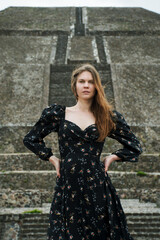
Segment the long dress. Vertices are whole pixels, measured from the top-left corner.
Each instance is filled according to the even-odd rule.
[[[24,138],[23,142],[25,146],[41,158],[42,160],[49,161],[49,157],[53,155],[51,148],[47,148],[43,139],[47,135],[54,131],[58,133],[59,150],[61,159],[60,164],[60,177],[56,176],[56,184],[53,199],[50,210],[49,225],[47,236],[48,240],[110,240],[133,240],[128,230],[126,217],[121,205],[119,197],[110,179],[108,172],[105,172],[105,168],[104,164],[100,159],[105,140],[101,142],[95,142],[99,135],[96,124],[89,125],[83,131],[77,124],[65,119],[65,106],[54,103],[43,110],[40,118]],[[126,122],[122,114],[113,109],[114,115],[114,120],[116,124],[116,130],[112,131],[108,137],[115,139],[124,146],[113,153],[122,159],[118,161],[138,162],[138,156],[142,153],[142,149],[140,143]]]

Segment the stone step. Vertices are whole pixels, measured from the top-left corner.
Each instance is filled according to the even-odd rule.
[[[54,166],[48,162],[42,160],[32,153],[9,153],[7,154],[0,154],[0,167],[1,171],[8,171],[35,170],[54,170]],[[135,163],[125,162],[113,162],[110,166],[109,170],[116,171],[139,171],[150,172],[152,169],[152,172],[160,172],[160,166],[159,161],[160,155],[158,154],[141,154],[139,158],[139,161]],[[101,160],[103,161],[104,157],[110,154],[106,152],[101,154]],[[59,158],[61,158],[60,157],[59,153],[55,153],[54,155]]]
[[[149,226],[149,224],[148,222],[148,226],[144,226],[144,224],[141,225],[143,226],[134,226],[134,222],[132,225],[128,224],[128,228],[132,231],[134,231],[138,233],[140,232],[141,234],[143,228],[143,233],[155,233],[153,234],[159,233],[160,229],[160,226],[156,226],[152,227],[154,226]]]
[[[44,189],[19,189],[14,190],[8,189],[0,189],[0,207],[14,207],[12,208],[19,207],[41,207],[43,203],[51,203],[53,198],[54,190],[52,189],[48,190]],[[122,199],[134,199],[135,197],[144,202],[144,205],[146,202],[150,202],[158,204],[157,201],[157,193],[160,189],[138,189],[135,187],[128,190],[127,188],[125,189],[121,189],[117,188],[116,190],[121,200]]]
[[[139,226],[139,222],[140,223],[145,226],[147,224],[149,224],[149,226],[154,225],[155,225],[160,227],[160,223],[159,221],[160,217],[159,215],[155,215],[151,214],[153,215],[151,216],[148,215],[147,217],[147,214],[139,216],[140,215],[133,216],[135,215],[131,215],[131,216],[127,213],[128,224],[132,225],[134,221],[134,226],[137,227]]]
[[[123,199],[137,198],[142,201],[147,202],[153,202],[159,204],[158,201],[158,199],[159,195],[158,195],[160,191],[157,185],[157,188],[151,189],[150,188],[146,189],[147,188],[140,189],[135,186],[136,187],[129,188],[131,189],[125,188],[121,188],[123,189],[116,188],[116,190],[118,193],[120,198]]]
[[[160,231],[160,223],[158,223],[158,219],[159,220],[157,217],[157,222],[153,221],[153,219],[149,221],[149,219],[146,219],[143,223],[143,220],[136,222],[136,218],[135,221],[131,222],[128,220],[127,221],[128,225],[130,229],[137,229],[137,231],[143,227],[143,232],[146,232],[148,228],[149,231],[155,230],[156,233],[159,229]],[[38,232],[40,232],[37,230],[41,230],[42,233],[46,228],[48,225],[48,219],[46,219],[46,222],[35,222],[34,218],[32,223],[31,220],[32,219],[28,219],[24,221],[23,222],[23,232],[27,232],[27,230],[28,228],[33,229]],[[126,218],[129,219],[128,217]]]
[[[151,237],[150,236],[140,237],[136,236],[136,239],[134,236],[134,240],[151,240]],[[160,239],[159,236],[157,237],[154,236],[154,239],[152,236],[152,240],[159,240]],[[132,235],[133,237],[133,234]]]
[[[142,236],[145,237],[149,236],[147,237],[158,237],[156,238],[160,237],[160,232],[159,234],[160,229],[152,229],[148,228],[147,230],[147,228],[145,229],[141,227],[138,228],[140,229],[135,228],[132,230],[128,225],[129,231],[131,234],[131,236],[135,237],[139,236],[138,237]],[[24,230],[24,229],[22,230],[21,235],[22,239],[26,238],[27,237],[33,237],[37,239],[37,238],[40,239],[37,237],[41,237],[46,236],[47,230],[47,225],[45,229],[45,226],[44,229],[36,228],[38,229],[34,228],[33,229],[29,227],[29,228]]]
[[[143,232],[143,229],[141,229],[141,232],[132,231],[134,232],[130,231],[130,232],[134,239],[137,240],[137,236],[138,238],[139,239],[143,239],[140,237],[144,237],[145,240],[147,239],[148,240],[154,240],[158,239],[159,240],[160,238],[160,233],[158,233],[150,232],[152,233],[148,232],[149,233]]]
[[[54,188],[55,187],[56,177],[56,171],[54,170],[52,171],[11,171],[1,172],[0,175],[1,188],[22,189],[46,189],[50,190]],[[108,175],[110,178],[113,184],[116,188],[128,188],[128,189],[136,187],[138,189],[146,188],[144,189],[153,188],[157,188],[157,186],[159,186],[160,177],[160,173],[155,173],[147,172],[146,176],[141,175],[137,175],[137,173],[135,172],[126,172],[112,171],[108,171]]]
[[[27,239],[25,240],[31,239],[33,239],[36,240],[34,239],[39,240],[40,239],[45,240],[47,235],[47,229],[44,233],[42,232],[43,233],[39,232],[41,233],[36,232],[32,232],[33,230],[28,229],[28,231],[32,231],[31,232],[25,233],[22,232],[21,237],[21,239]]]

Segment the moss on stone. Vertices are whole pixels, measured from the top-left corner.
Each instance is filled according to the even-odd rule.
[[[35,210],[24,211],[22,214],[35,213],[42,213],[42,211],[37,209],[33,209]]]
[[[146,176],[148,174],[142,171],[137,171],[137,175],[140,176]]]

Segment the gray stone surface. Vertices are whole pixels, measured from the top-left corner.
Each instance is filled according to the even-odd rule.
[[[157,14],[142,8],[117,8],[113,7],[115,8],[87,8],[88,23],[88,27],[89,31],[110,31],[110,35],[112,31],[125,31],[129,33],[131,31],[135,31],[133,32],[139,31],[148,32],[159,31],[160,29],[160,16]]]
[[[3,236],[3,240],[12,240],[10,239],[14,240],[18,240],[19,238],[20,224],[17,222],[6,222],[4,225],[3,232],[4,232]]]
[[[49,76],[49,66],[51,54],[56,43],[56,37],[44,37],[22,36],[0,36],[0,81],[1,85],[0,96],[1,94],[0,112],[1,118],[2,116],[1,126],[20,126],[26,124],[33,124],[34,121],[36,121],[40,114],[43,107],[48,105],[47,98],[48,100]]]
[[[150,188],[146,189],[147,188],[137,188],[137,186],[135,186],[129,189],[127,188],[121,188],[121,189],[117,187],[116,190],[121,200],[122,199],[132,199],[136,198],[140,200],[139,201],[144,203],[145,202],[155,203],[158,207],[158,193],[160,193],[160,189],[158,188],[153,188],[155,189]],[[137,207],[135,204],[135,208]]]
[[[160,69],[158,64],[124,64],[118,63],[120,64],[111,64],[112,77],[116,107],[126,118],[129,124],[133,125],[146,126],[160,126],[159,113],[159,95],[160,83],[159,79]]]
[[[18,7],[10,7],[0,12],[0,29],[11,30],[32,30],[34,31],[39,30],[44,31],[42,30],[59,31],[65,31],[69,32],[70,30],[70,19],[74,13],[71,8],[60,7],[48,8]]]
[[[37,190],[25,190],[27,191],[19,190],[13,191],[10,189],[2,189],[0,193],[0,203],[1,207],[33,207],[31,206],[41,207],[42,201],[41,191]]]
[[[26,124],[30,125],[34,123],[39,117],[44,104],[49,105],[44,100],[43,95],[46,91],[43,91],[44,86],[44,82],[48,79],[48,75],[47,71],[50,66],[43,64],[7,64],[5,65],[0,65],[0,82],[1,86],[0,91],[1,99],[0,106],[0,110],[1,126],[22,126]],[[45,86],[47,89],[47,80]]]
[[[50,36],[48,37],[42,37],[36,36],[38,37],[32,36],[2,36],[4,35],[0,36],[0,64],[4,65],[5,64],[25,63],[28,64],[44,64],[49,63],[50,59],[51,51],[52,47],[56,42],[57,39]]]
[[[83,62],[92,62],[92,63],[96,62],[96,59],[94,55],[94,51],[96,47],[96,43],[94,47],[95,38],[91,36],[73,36],[75,37],[71,38],[70,51],[68,59],[68,63]]]
[[[104,37],[104,45],[107,50],[106,53],[107,53],[108,63],[119,63],[142,64],[146,63],[147,64],[155,63],[160,64],[160,50],[159,52],[160,46],[160,36],[110,36],[106,36],[108,37]]]

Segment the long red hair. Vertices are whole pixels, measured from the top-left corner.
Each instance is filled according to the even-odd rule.
[[[116,128],[116,126],[112,119],[113,114],[112,109],[113,111],[113,105],[108,101],[104,91],[104,87],[102,85],[99,73],[98,72],[93,65],[92,65],[88,63],[87,64],[83,64],[78,67],[74,70],[73,70],[71,78],[71,89],[77,100],[78,100],[78,98],[76,90],[76,86],[77,76],[84,71],[89,71],[92,75],[94,82],[96,90],[92,103],[91,108],[91,110],[95,116],[96,122],[95,122],[97,126],[99,134],[99,138],[96,140],[99,142],[103,141],[107,136],[110,132],[111,130]]]

